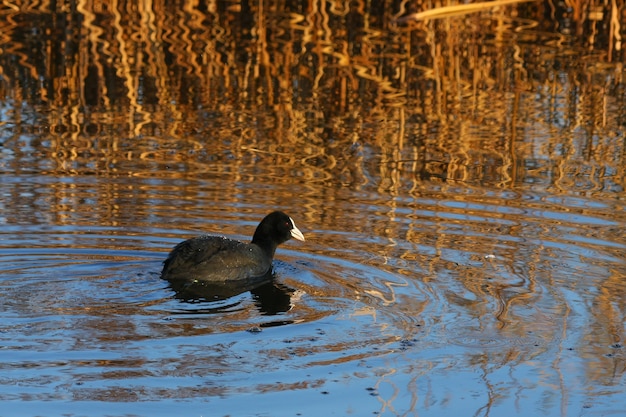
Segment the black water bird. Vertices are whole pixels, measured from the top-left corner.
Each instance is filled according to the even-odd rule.
[[[303,241],[304,237],[291,218],[283,212],[275,211],[266,216],[257,227],[250,244],[218,236],[201,236],[184,241],[175,246],[164,262],[164,266],[161,274],[162,278],[171,281],[181,281],[215,283],[230,283],[239,282],[248,284],[258,282],[264,282],[271,279],[272,262],[276,249],[279,245],[292,238]]]

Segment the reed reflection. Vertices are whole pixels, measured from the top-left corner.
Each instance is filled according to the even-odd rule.
[[[582,37],[594,41],[582,49],[569,34],[540,31],[532,22],[544,22],[545,9],[530,2],[455,18],[398,23],[414,11],[379,5],[348,6],[341,4],[293,6],[270,2],[263,7],[250,3],[140,3],[122,1],[106,5],[84,2],[66,11],[46,2],[28,6],[29,13],[11,9],[3,22],[0,84],[8,119],[1,139],[12,152],[6,169],[29,166],[34,153],[22,154],[20,132],[29,131],[29,145],[49,163],[42,170],[60,173],[149,173],[173,166],[171,176],[202,169],[223,151],[241,159],[292,154],[289,164],[304,165],[312,181],[334,181],[349,172],[353,185],[368,182],[357,160],[343,165],[344,157],[369,145],[375,155],[383,155],[378,169],[384,183],[397,184],[402,171],[415,174],[420,180],[446,179],[493,184],[508,187],[540,180],[561,188],[573,172],[591,176],[588,188],[624,187],[622,182],[598,177],[596,165],[613,172],[623,172],[620,124],[624,119],[622,67],[611,63],[621,59],[621,46],[614,37]],[[585,25],[576,23],[576,32],[586,32],[613,14],[612,10]],[[574,152],[557,152],[564,137]],[[612,52],[603,63],[601,52]],[[572,46],[561,52],[560,44]]]

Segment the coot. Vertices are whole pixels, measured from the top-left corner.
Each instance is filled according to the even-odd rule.
[[[169,281],[176,280],[216,282],[248,281],[264,277],[271,273],[272,260],[277,246],[291,238],[304,241],[304,237],[291,218],[283,212],[276,211],[266,216],[259,224],[253,236],[251,243],[245,243],[218,236],[201,236],[184,241],[175,246],[165,261],[161,276]]]

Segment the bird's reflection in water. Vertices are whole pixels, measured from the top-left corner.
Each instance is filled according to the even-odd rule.
[[[275,280],[271,273],[260,279],[229,282],[175,281],[169,281],[169,285],[176,293],[175,297],[180,300],[192,304],[198,304],[199,308],[193,309],[194,313],[214,314],[234,310],[241,301],[237,300],[232,303],[222,302],[246,292],[251,293],[255,305],[261,314],[269,316],[287,312],[291,307],[291,296],[295,290]],[[221,301],[220,305],[213,306],[207,305],[208,303]],[[186,313],[191,312],[186,309]]]

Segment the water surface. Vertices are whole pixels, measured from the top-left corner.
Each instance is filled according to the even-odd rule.
[[[624,88],[621,56],[610,39],[577,38],[559,24],[536,20],[542,10],[529,6],[424,22],[398,22],[404,10],[329,7],[286,10],[217,2],[216,6],[119,4],[102,9],[84,2],[65,10],[31,6],[3,11],[0,59],[0,396],[4,415],[192,415],[309,416],[330,415],[587,416],[620,415],[625,408],[626,210],[624,187]],[[170,249],[183,239],[209,232],[247,241],[263,215],[277,208],[287,211],[306,235],[306,242],[288,242],[277,250],[273,283],[221,299],[183,297],[160,278],[161,264]]]

